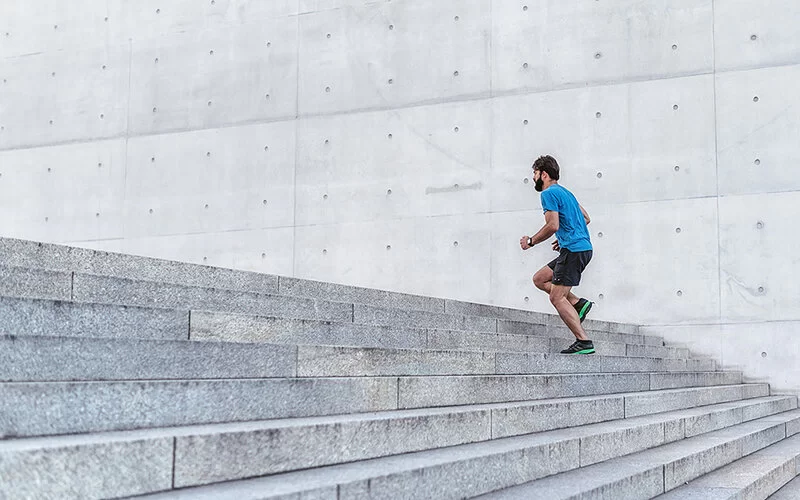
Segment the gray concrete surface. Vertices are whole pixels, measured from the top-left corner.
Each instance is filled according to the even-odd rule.
[[[800,183],[793,166],[800,158],[800,99],[792,90],[800,72],[800,43],[795,33],[800,10],[795,1],[674,0],[570,3],[550,0],[526,7],[513,0],[454,2],[319,0],[172,2],[110,0],[67,9],[54,0],[34,3],[7,0],[0,11],[0,234],[351,284],[550,312],[546,298],[531,286],[530,275],[553,255],[545,247],[522,254],[515,242],[541,224],[539,202],[528,179],[531,159],[551,152],[563,163],[563,181],[589,209],[595,256],[578,293],[597,301],[593,318],[652,325],[667,338],[716,355],[783,390],[800,390],[798,287],[791,278],[799,271],[790,234]]]

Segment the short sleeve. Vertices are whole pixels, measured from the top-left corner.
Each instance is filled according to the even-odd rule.
[[[546,190],[541,193],[541,201],[542,207],[544,212],[552,211],[559,212],[557,196],[550,190]]]

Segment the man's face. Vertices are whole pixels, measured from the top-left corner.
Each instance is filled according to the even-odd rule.
[[[535,186],[534,186],[536,191],[538,192],[542,192],[544,187],[544,182],[542,178],[542,172],[538,170],[534,170],[533,181],[534,179]]]

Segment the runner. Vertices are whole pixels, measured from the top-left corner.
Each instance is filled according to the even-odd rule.
[[[525,251],[555,235],[557,240],[552,243],[553,250],[560,252],[558,257],[541,269],[532,277],[536,287],[549,294],[550,300],[564,322],[576,337],[576,342],[566,349],[561,351],[562,354],[594,354],[595,350],[592,341],[587,337],[581,324],[594,304],[584,298],[579,298],[571,292],[571,288],[579,285],[582,273],[592,258],[592,246],[587,226],[590,221],[589,215],[571,192],[558,184],[560,168],[553,156],[540,156],[533,164],[533,176],[536,191],[541,192],[541,203],[545,217],[545,225],[533,236],[523,236],[520,241],[521,248]]]

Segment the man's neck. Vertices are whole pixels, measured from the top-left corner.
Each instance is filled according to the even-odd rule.
[[[543,184],[545,185],[544,186],[543,190],[549,189],[551,186],[558,185],[558,182],[556,181],[552,181],[548,183]]]

